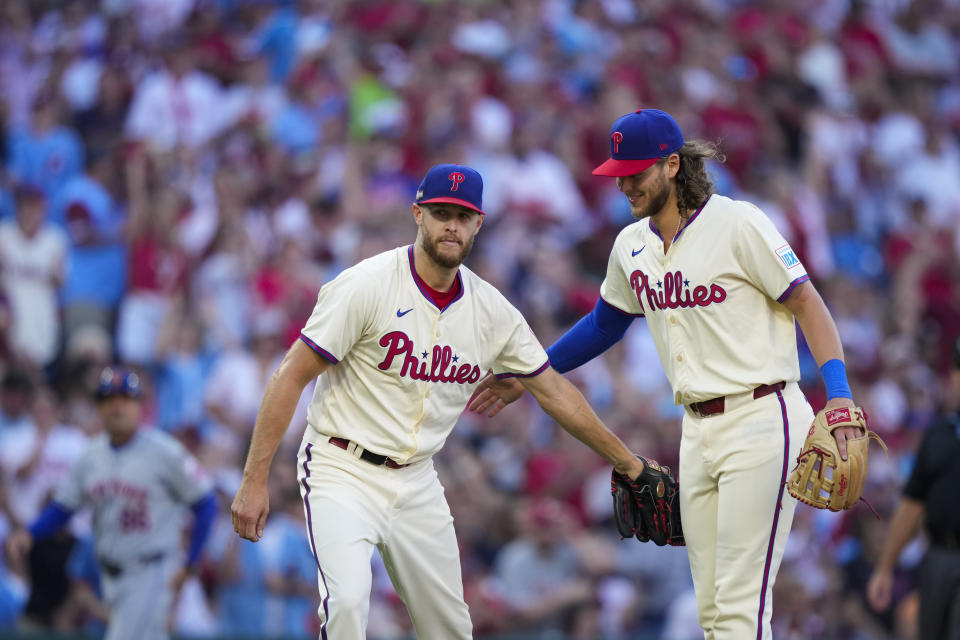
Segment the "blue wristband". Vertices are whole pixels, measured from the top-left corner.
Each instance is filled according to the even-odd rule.
[[[853,398],[847,379],[845,365],[843,361],[835,358],[828,361],[821,366],[820,371],[825,385],[828,400],[839,397]]]

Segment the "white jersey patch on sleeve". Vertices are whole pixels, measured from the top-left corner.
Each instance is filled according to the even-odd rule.
[[[792,248],[788,245],[784,245],[776,250],[776,254],[787,269],[793,269],[801,266],[801,262],[797,257]]]

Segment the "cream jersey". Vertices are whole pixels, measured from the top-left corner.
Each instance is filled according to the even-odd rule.
[[[802,263],[768,217],[756,205],[713,194],[681,229],[665,253],[663,240],[650,220],[641,220],[623,229],[614,243],[600,295],[606,302],[626,313],[645,316],[677,404],[685,404],[747,391],[762,384],[800,380],[794,317],[782,303],[798,285],[809,279]]]
[[[391,250],[358,263],[321,288],[313,313],[302,330],[301,339],[323,357],[335,364],[320,376],[308,412],[308,428],[324,436],[336,436],[351,440],[376,454],[385,455],[400,463],[418,462],[439,451],[484,373],[491,369],[499,377],[538,375],[550,365],[546,353],[519,312],[492,286],[465,267],[459,268],[460,294],[443,309],[439,309],[421,289],[413,270],[413,246]]]
[[[11,331],[11,340],[15,349],[29,357],[35,363],[44,367],[56,357],[60,330],[60,320],[55,279],[62,271],[68,244],[66,236],[58,227],[46,223],[33,237],[26,237],[15,220],[0,223],[0,285],[7,293],[10,300],[13,319]]]

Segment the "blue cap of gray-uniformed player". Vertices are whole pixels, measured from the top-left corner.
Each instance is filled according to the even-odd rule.
[[[483,182],[479,173],[472,168],[456,164],[440,164],[429,169],[418,188],[415,200],[415,204],[443,203],[454,204],[466,207],[483,215],[482,206],[482,196]]]
[[[139,399],[142,393],[140,377],[134,372],[122,366],[109,366],[103,369],[99,377],[96,393],[96,399],[102,400],[112,396],[120,395],[135,399]]]
[[[667,113],[657,109],[641,109],[623,116],[614,122],[610,132],[611,158],[592,171],[594,175],[618,177],[624,177],[641,173],[654,164],[660,159],[680,150],[685,141],[679,126],[675,120]]]

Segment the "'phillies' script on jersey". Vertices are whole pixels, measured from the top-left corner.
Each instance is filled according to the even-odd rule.
[[[660,310],[701,306],[705,307],[713,303],[721,303],[726,299],[727,294],[724,288],[716,284],[711,284],[709,288],[703,285],[698,285],[690,289],[689,280],[685,280],[680,270],[665,273],[662,282],[657,281],[657,287],[661,291],[656,291],[649,286],[648,276],[639,270],[634,270],[630,276],[630,285],[634,290],[641,308],[644,308],[644,295],[651,310],[655,309]]]
[[[433,345],[428,370],[427,351],[423,351],[423,359],[416,357],[413,341],[404,332],[392,331],[380,338],[379,344],[387,349],[387,353],[383,361],[378,364],[378,368],[385,371],[390,368],[395,357],[403,355],[403,364],[399,375],[424,381],[465,384],[473,384],[479,380],[481,373],[478,366],[466,363],[456,364],[459,359],[449,345]]]

